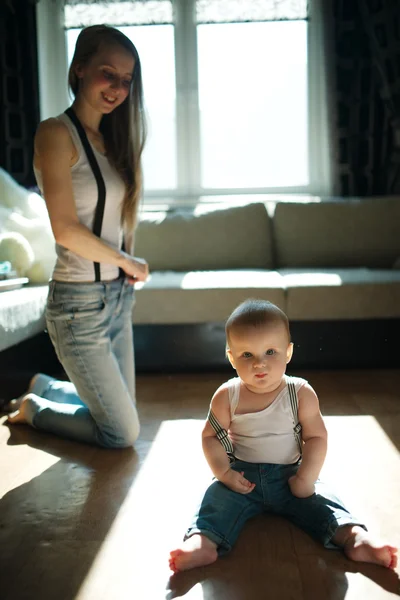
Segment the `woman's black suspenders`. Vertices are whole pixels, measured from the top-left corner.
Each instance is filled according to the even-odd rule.
[[[91,146],[89,142],[85,131],[83,127],[72,108],[70,107],[65,112],[75,126],[79,135],[82,144],[97,183],[98,191],[98,199],[95,212],[92,231],[96,236],[101,237],[101,233],[104,214],[106,195],[106,189],[103,177]],[[100,263],[94,262],[95,282],[101,282]]]

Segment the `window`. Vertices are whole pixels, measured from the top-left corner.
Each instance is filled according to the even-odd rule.
[[[143,158],[146,202],[170,202],[196,203],[200,200],[219,199],[223,196],[250,197],[256,194],[324,194],[329,188],[327,133],[326,115],[320,106],[323,92],[319,83],[321,69],[312,53],[319,10],[314,10],[311,21],[307,20],[307,0],[140,0],[130,3],[114,0],[95,4],[87,0],[65,0],[67,52],[69,64],[80,27],[98,22],[107,22],[118,27],[135,43],[141,57],[145,99],[149,122],[149,135]],[[321,0],[314,0],[311,7],[317,8]]]
[[[309,186],[307,123],[307,21],[276,22],[199,25],[198,31],[199,96],[200,118],[201,185],[205,188],[283,188]]]

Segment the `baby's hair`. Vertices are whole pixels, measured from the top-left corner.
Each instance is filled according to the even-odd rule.
[[[230,334],[235,330],[252,327],[256,328],[270,323],[279,322],[284,325],[288,336],[288,342],[290,343],[291,339],[288,319],[285,313],[279,308],[271,302],[263,300],[250,298],[245,301],[235,308],[227,320],[225,327],[226,338],[228,348],[230,341]]]

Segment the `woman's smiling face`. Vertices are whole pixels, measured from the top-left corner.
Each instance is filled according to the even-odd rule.
[[[131,53],[118,44],[101,46],[98,52],[91,58],[87,64],[76,66],[76,74],[80,81],[80,85],[78,94],[95,110],[103,114],[107,114],[111,112],[125,100],[129,94],[132,81],[135,63],[134,58]]]

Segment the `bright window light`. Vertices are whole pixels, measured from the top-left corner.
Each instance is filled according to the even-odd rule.
[[[309,184],[308,164],[307,117],[307,23],[303,21],[279,22],[199,25],[198,32],[199,93],[201,128],[202,187],[207,188],[256,188],[300,186]]]

